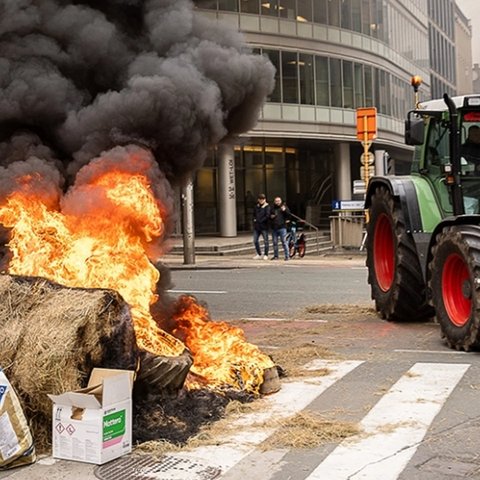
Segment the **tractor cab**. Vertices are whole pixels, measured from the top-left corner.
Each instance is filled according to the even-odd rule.
[[[406,143],[416,146],[412,171],[429,179],[444,217],[463,214],[480,214],[480,96],[471,95],[426,102],[408,114],[406,125]]]

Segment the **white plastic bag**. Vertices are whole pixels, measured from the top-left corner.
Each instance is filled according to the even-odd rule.
[[[22,465],[26,465],[34,462],[36,458],[34,444],[30,430],[18,398],[14,390],[10,384],[2,369],[0,369],[0,470],[12,468]]]

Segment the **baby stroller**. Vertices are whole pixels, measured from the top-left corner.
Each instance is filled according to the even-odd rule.
[[[288,228],[287,237],[287,242],[289,249],[289,255],[292,259],[297,253],[300,258],[304,258],[306,251],[306,238],[304,233],[296,234],[303,230],[304,223],[300,220],[295,221],[293,219],[289,224]]]

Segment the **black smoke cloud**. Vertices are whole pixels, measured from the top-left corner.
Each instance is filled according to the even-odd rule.
[[[273,87],[274,69],[267,59],[250,53],[239,34],[202,16],[189,0],[99,0],[81,1],[51,0],[1,0],[0,5],[0,165],[7,168],[18,161],[42,160],[62,170],[62,174],[71,181],[80,168],[105,151],[119,145],[137,144],[150,150],[169,181],[175,183],[201,165],[209,148],[226,138],[252,128],[256,122],[262,103]]]

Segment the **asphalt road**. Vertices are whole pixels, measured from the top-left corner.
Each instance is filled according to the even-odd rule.
[[[195,270],[181,269],[172,271],[173,291],[195,291],[198,298],[207,302],[214,320],[226,319],[243,327],[249,340],[275,354],[275,348],[316,345],[333,353],[344,362],[354,362],[355,368],[309,404],[308,409],[331,418],[359,422],[364,428],[376,430],[371,437],[355,447],[330,445],[304,450],[293,449],[276,458],[254,451],[240,461],[224,478],[232,480],[241,480],[255,468],[257,478],[280,480],[298,479],[317,480],[377,479],[426,480],[453,480],[459,478],[480,478],[480,459],[477,446],[480,441],[480,359],[478,353],[455,352],[448,349],[441,338],[439,328],[434,322],[396,324],[383,321],[365,307],[372,306],[363,257],[324,259],[319,261],[264,264],[236,261],[219,263],[207,262]],[[304,313],[304,307],[337,304],[338,312],[334,308],[312,316]]]
[[[172,294],[192,293],[201,301],[207,304],[213,320],[238,319],[254,317],[283,316],[301,315],[302,308],[320,304],[371,304],[367,275],[363,257],[343,258],[324,260],[294,259],[288,262],[280,261],[244,261],[233,258],[226,260],[213,260],[194,268],[182,267],[172,269]]]

